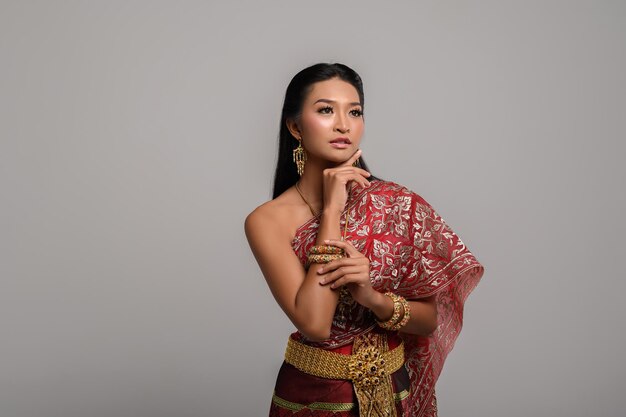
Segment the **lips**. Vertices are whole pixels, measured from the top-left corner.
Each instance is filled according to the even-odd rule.
[[[343,144],[349,145],[351,142],[349,138],[344,137],[340,137],[332,140],[330,143]]]

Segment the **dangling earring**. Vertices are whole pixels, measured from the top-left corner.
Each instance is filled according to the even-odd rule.
[[[306,153],[302,146],[301,145],[301,138],[297,141],[299,142],[298,147],[293,150],[293,159],[296,165],[298,174],[301,176],[303,175],[305,162],[306,162]]]
[[[351,164],[355,167],[359,167],[359,168],[361,167],[360,162],[360,158],[356,158],[358,159],[352,163],[354,164]]]

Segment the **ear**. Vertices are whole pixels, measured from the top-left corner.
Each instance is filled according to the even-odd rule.
[[[286,125],[288,129],[293,137],[299,140],[301,140],[302,135],[301,132],[299,125],[297,121],[292,119],[287,119],[286,121]]]

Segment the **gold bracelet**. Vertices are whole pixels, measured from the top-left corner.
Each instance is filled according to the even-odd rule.
[[[410,318],[410,305],[406,299],[402,297],[401,302],[403,306],[404,313],[402,319],[390,330],[399,330],[407,324]]]
[[[309,251],[309,254],[343,254],[343,249],[333,245],[313,245]]]
[[[403,297],[390,292],[384,294],[389,297],[393,300],[394,304],[394,311],[392,316],[389,320],[382,322],[377,320],[378,325],[383,328],[392,331],[396,331],[403,327],[407,324],[410,317],[410,306],[407,300]],[[400,312],[402,306],[403,314],[400,319]]]
[[[343,258],[343,254],[309,254],[307,260],[307,265],[310,265],[312,263],[328,263],[334,260],[338,259]]]
[[[389,320],[385,321],[381,321],[377,320],[378,325],[383,329],[392,330],[392,327],[398,323],[400,319],[400,313],[401,305],[400,297],[395,294],[391,292],[388,292],[383,295],[390,297],[393,302],[393,306],[394,308],[392,316]]]

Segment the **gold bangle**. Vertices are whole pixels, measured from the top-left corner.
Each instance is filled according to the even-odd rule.
[[[402,319],[396,324],[392,330],[399,330],[407,324],[410,318],[410,305],[406,299],[402,297],[401,302],[403,306],[404,313]]]
[[[386,292],[384,295],[392,299],[394,308],[392,316],[389,320],[381,321],[377,320],[378,325],[383,329],[392,330],[395,325],[399,322],[400,318],[401,301],[401,297],[391,292]]]
[[[394,303],[394,311],[392,317],[388,320],[383,322],[377,321],[379,326],[385,329],[393,331],[397,331],[403,327],[407,324],[410,318],[410,306],[407,300],[403,297],[390,292],[385,293],[385,295],[390,297]],[[402,306],[403,314],[400,319],[400,310]]]
[[[328,263],[334,260],[338,259],[343,258],[343,255],[339,254],[309,254],[307,260],[307,264],[316,263]]]
[[[309,251],[309,254],[343,254],[343,249],[333,245],[313,245]]]

